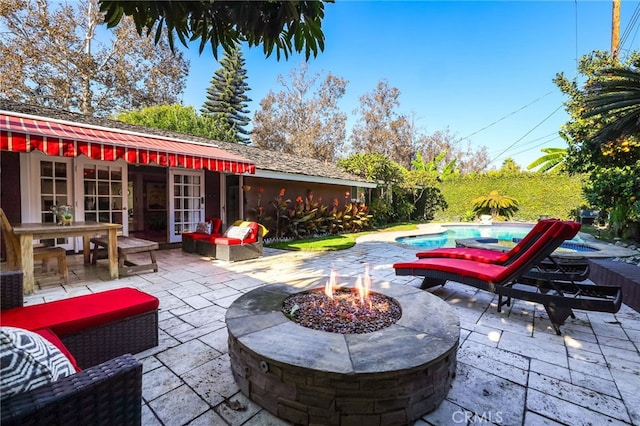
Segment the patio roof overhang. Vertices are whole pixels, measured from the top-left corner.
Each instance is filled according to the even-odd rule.
[[[52,156],[76,157],[82,155],[95,160],[115,161],[120,158],[131,164],[150,164],[168,167],[180,167],[199,170],[203,169],[234,174],[255,173],[255,163],[242,157],[227,152],[214,145],[207,144],[115,129],[16,113],[8,111],[0,111],[0,151],[25,152],[39,151]]]

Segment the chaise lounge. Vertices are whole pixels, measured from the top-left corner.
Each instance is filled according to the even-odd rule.
[[[470,260],[485,263],[502,265],[506,266],[513,262],[537,241],[551,225],[559,221],[558,219],[545,219],[538,222],[512,249],[503,251],[490,249],[462,247],[446,248],[440,248],[416,253],[417,258],[446,258]],[[589,272],[589,263],[585,260],[567,262],[549,255],[527,273],[529,277],[542,277],[557,280],[582,281],[588,278]],[[482,239],[486,243],[497,243],[498,239]]]
[[[553,223],[527,248],[509,264],[498,264],[466,259],[441,257],[424,258],[407,262],[401,262],[393,265],[397,276],[423,276],[422,289],[444,284],[449,280],[472,286],[498,295],[498,312],[505,303],[508,307],[512,297],[539,303],[543,305],[557,334],[560,334],[560,327],[569,316],[573,316],[572,309],[577,309],[615,313],[620,309],[622,298],[621,288],[616,286],[599,286],[571,281],[561,281],[550,278],[528,277],[530,270],[538,268],[541,277],[545,275],[538,265],[566,240],[574,237],[580,229],[580,223],[558,221]]]

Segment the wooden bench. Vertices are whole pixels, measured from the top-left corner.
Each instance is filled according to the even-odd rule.
[[[156,273],[158,269],[154,251],[160,249],[157,242],[136,238],[124,236],[117,236],[118,266],[120,275],[126,275],[145,270],[152,269]],[[91,238],[91,241],[94,245],[92,259],[92,264],[96,264],[97,259],[100,255],[100,248],[108,248],[108,238]],[[135,264],[127,259],[127,255],[137,253],[144,253],[149,252],[151,262],[147,264]]]

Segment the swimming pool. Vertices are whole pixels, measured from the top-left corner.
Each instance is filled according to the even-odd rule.
[[[443,247],[455,247],[455,240],[460,239],[483,238],[494,238],[503,241],[512,242],[514,238],[521,239],[530,231],[533,226],[532,224],[520,224],[516,225],[512,224],[496,224],[492,225],[445,225],[446,231],[441,233],[434,234],[399,237],[395,242],[427,250]],[[583,241],[579,236],[570,241],[577,242]]]

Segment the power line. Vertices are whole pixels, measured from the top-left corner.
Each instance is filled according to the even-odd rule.
[[[516,110],[495,121],[488,125],[476,131],[461,139],[461,141],[466,140],[475,135],[487,129],[509,117],[526,108],[538,101],[555,92],[551,91]]]
[[[505,153],[512,148],[528,135],[541,125],[557,112],[559,110],[564,106],[562,104],[559,106],[552,112],[540,122],[537,124],[520,138],[506,148],[492,159],[489,163],[489,164],[494,162],[494,161]]]
[[[536,145],[512,154],[513,155],[519,155],[532,150],[538,148],[554,141],[558,139],[562,140],[563,139],[557,136],[555,137],[550,139],[542,142]]]
[[[624,32],[621,38],[620,45],[620,49],[621,51],[623,46],[633,30],[633,29],[637,24],[640,17],[640,2],[636,7],[627,27],[626,27]]]
[[[557,131],[549,134],[536,138],[524,143],[518,147],[523,150],[513,154],[511,155],[516,155],[534,148],[541,146],[559,138]]]

